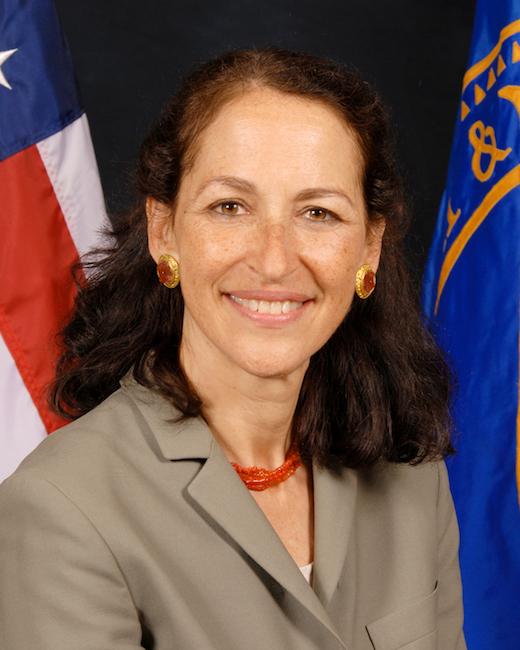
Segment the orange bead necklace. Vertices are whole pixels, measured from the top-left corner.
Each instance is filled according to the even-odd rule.
[[[292,445],[287,454],[286,459],[282,465],[272,470],[267,469],[255,466],[243,467],[236,463],[231,463],[239,476],[249,490],[262,491],[286,480],[293,475],[300,466],[302,461],[296,446]]]

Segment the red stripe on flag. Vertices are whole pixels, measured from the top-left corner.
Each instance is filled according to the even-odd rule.
[[[47,389],[52,380],[59,351],[55,336],[70,314],[76,290],[72,281],[71,267],[79,258],[36,145],[0,162],[1,229],[0,284],[0,330],[46,428],[49,433],[66,422],[50,410],[47,404]]]

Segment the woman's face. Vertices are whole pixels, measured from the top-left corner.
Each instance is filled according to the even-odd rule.
[[[305,369],[311,356],[325,344],[344,318],[353,300],[356,270],[365,262],[377,270],[383,226],[369,231],[361,185],[362,161],[355,138],[333,110],[320,102],[264,89],[255,89],[225,105],[201,135],[193,167],[182,179],[173,215],[167,206],[148,199],[150,251],[155,260],[165,252],[179,260],[182,292],[185,304],[182,344],[205,360],[210,353],[218,363],[235,365],[252,374],[264,377],[285,375],[300,368]]]

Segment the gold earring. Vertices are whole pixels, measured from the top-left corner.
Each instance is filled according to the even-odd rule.
[[[179,265],[178,261],[172,256],[168,254],[165,254],[160,256],[157,266],[157,274],[161,284],[171,289],[176,287],[180,283]]]
[[[356,274],[355,286],[357,295],[362,299],[368,298],[374,290],[376,283],[376,277],[374,272],[368,264],[363,264],[358,270]]]

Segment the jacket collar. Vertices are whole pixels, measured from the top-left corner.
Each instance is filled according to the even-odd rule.
[[[207,516],[219,525],[254,561],[302,604],[332,635],[335,648],[345,648],[326,610],[327,606],[335,592],[342,567],[345,562],[356,499],[357,478],[355,471],[342,469],[336,473],[313,464],[315,529],[313,590],[308,584],[267,519],[228,461],[205,421],[202,417],[190,418],[177,423],[172,421],[181,414],[173,405],[153,391],[140,385],[128,375],[120,381],[122,388],[138,408],[156,439],[164,458],[172,461],[194,459],[205,460],[200,470],[187,487],[187,492]]]
[[[181,417],[181,412],[157,392],[143,386],[134,379],[129,371],[120,381],[121,388],[126,395],[130,397],[141,413],[156,439],[162,454],[168,460],[204,459],[209,458],[213,437],[203,417],[185,419],[179,422],[174,421]]]

